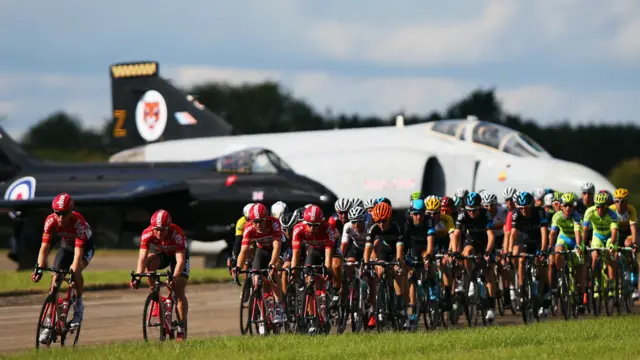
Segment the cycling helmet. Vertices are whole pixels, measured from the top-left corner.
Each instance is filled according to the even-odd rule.
[[[391,218],[392,214],[392,206],[384,202],[379,202],[374,208],[372,214],[374,221],[387,220]]]
[[[413,213],[415,212],[424,213],[425,209],[425,204],[423,200],[421,199],[416,199],[411,201],[410,209],[408,210]]]
[[[450,208],[455,207],[451,198],[447,196],[444,196],[441,200],[441,207],[444,208]]]
[[[392,205],[390,199],[389,199],[385,197],[380,197],[375,200],[376,205],[380,203],[385,203],[391,206]]]
[[[165,210],[160,209],[155,212],[152,216],[150,220],[150,225],[154,228],[165,228],[171,225],[172,223],[172,219],[169,213]]]
[[[313,205],[305,209],[303,217],[305,223],[310,224],[317,224],[321,222],[323,220],[324,216],[322,211],[321,208],[316,205]]]
[[[536,200],[543,200],[543,199],[546,194],[545,190],[541,188],[538,188],[534,190],[533,194],[533,198]]]
[[[545,195],[543,201],[544,199],[544,206],[552,206],[552,205],[554,201],[554,194],[552,193],[550,193]]]
[[[518,207],[524,207],[529,206],[533,204],[533,196],[528,192],[524,191],[520,193],[519,193],[515,202]]]
[[[562,194],[561,192],[557,192],[557,191],[553,193],[553,202],[560,202],[560,197],[561,199]]]
[[[352,201],[351,207],[360,207],[364,208],[364,203],[361,199],[357,198],[354,198]]]
[[[297,221],[297,215],[294,211],[294,213],[282,213],[279,219],[281,225],[284,230],[290,230],[296,225]]]
[[[459,197],[455,196],[454,196],[453,200],[454,204],[454,207],[458,208],[463,206],[463,199]]]
[[[623,188],[617,188],[612,196],[616,199],[620,199],[625,200],[627,199],[629,195],[629,191],[627,189]]]
[[[483,192],[481,196],[483,206],[488,205],[496,205],[497,203],[497,196],[494,194],[490,192]]]
[[[296,223],[298,223],[303,221],[303,216],[305,209],[305,207],[300,207],[294,211],[293,216],[294,218]]]
[[[562,205],[575,205],[576,200],[576,196],[575,193],[571,192],[567,192],[562,195],[560,199]]]
[[[517,198],[518,198],[521,192],[520,191],[516,191],[513,196],[512,200],[513,202],[517,202]]]
[[[479,194],[475,192],[471,192],[466,196],[465,203],[465,207],[470,210],[471,210],[475,209],[479,207],[481,203],[481,198]]]
[[[279,201],[272,205],[271,210],[271,215],[276,218],[280,218],[280,216],[288,210],[286,203],[282,202],[283,201]]]
[[[364,207],[366,210],[370,209],[374,207],[376,203],[375,204],[376,199],[372,198],[368,198],[364,203]]]
[[[504,201],[508,200],[513,199],[517,191],[515,188],[511,187],[508,187],[504,189],[501,194],[504,199]]]
[[[349,198],[339,198],[335,203],[334,207],[337,212],[347,212],[353,201]]]
[[[53,199],[52,204],[52,210],[55,212],[67,213],[74,210],[74,202],[70,195],[66,193],[60,193]]]
[[[437,196],[431,195],[424,200],[427,210],[428,211],[438,211],[441,206],[441,202],[440,200]]]
[[[595,192],[595,188],[593,183],[587,181],[583,181],[580,185],[580,191],[583,192],[587,192],[592,194]]]
[[[415,199],[420,199],[421,195],[421,193],[419,192],[412,192],[410,196],[410,201],[417,200]]]
[[[460,198],[464,198],[468,195],[468,191],[466,189],[462,188],[458,188],[455,193],[455,196]]]
[[[605,193],[599,192],[601,193],[596,194],[594,198],[594,202],[596,206],[602,206],[607,205],[608,201],[608,195]]]
[[[243,209],[243,213],[244,217],[248,219],[249,215],[249,211],[252,206],[255,204],[253,203],[249,203],[245,205]]]
[[[353,207],[349,210],[348,215],[349,222],[350,221],[363,221],[365,218],[366,214],[366,210],[361,206],[356,206],[358,207]]]
[[[266,207],[266,206],[261,203],[256,203],[250,208],[249,213],[249,220],[252,220],[250,221],[265,219],[268,215],[268,211]]]

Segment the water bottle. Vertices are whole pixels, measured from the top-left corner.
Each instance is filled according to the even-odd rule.
[[[172,305],[173,305],[171,297],[162,297],[162,300],[165,304],[165,316],[167,319],[171,318],[172,312]]]
[[[324,317],[326,306],[326,295],[324,294],[320,294],[322,295],[318,296],[318,307],[320,311],[320,317],[324,322]]]
[[[479,280],[477,280],[477,286],[479,290],[480,297],[481,299],[485,298],[485,288],[483,282]]]
[[[637,287],[638,281],[636,277],[636,275],[634,271],[631,271],[630,274],[630,279],[631,283],[634,288]]]

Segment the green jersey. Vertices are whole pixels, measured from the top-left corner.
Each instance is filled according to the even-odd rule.
[[[611,231],[618,228],[618,218],[616,212],[606,207],[605,215],[601,217],[599,216],[595,206],[591,206],[586,210],[584,218],[583,226],[593,229],[593,234],[602,240],[609,238],[611,235]]]
[[[580,229],[580,215],[577,210],[573,210],[573,212],[566,218],[561,210],[553,215],[551,223],[551,231],[559,231],[559,234],[567,237],[573,239],[575,238],[575,231]]]

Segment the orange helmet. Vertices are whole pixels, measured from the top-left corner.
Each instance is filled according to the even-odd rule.
[[[373,209],[372,214],[373,220],[377,222],[377,221],[390,219],[392,214],[392,207],[388,204],[383,202],[379,202]]]

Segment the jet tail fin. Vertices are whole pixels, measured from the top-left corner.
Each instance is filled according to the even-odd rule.
[[[113,118],[111,135],[108,146],[110,151],[118,151],[155,142],[191,138],[232,135],[233,127],[221,117],[206,108],[190,95],[184,93],[173,85],[167,80],[159,76],[159,63],[151,61],[144,62],[120,63],[111,65],[110,70],[112,97]]]

